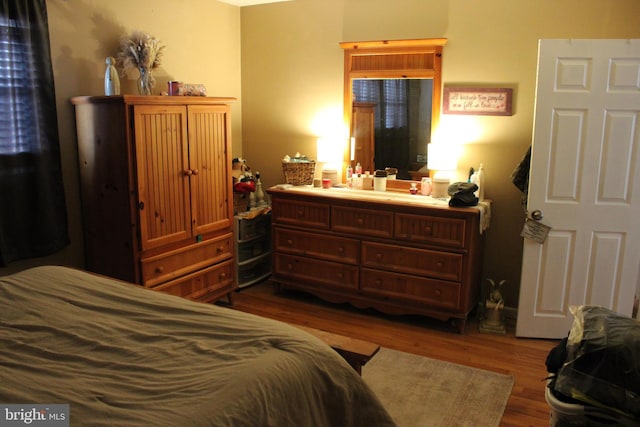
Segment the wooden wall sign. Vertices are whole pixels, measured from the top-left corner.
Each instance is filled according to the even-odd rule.
[[[443,95],[443,114],[473,115],[489,115],[508,116],[512,115],[512,88],[461,88],[445,87]]]

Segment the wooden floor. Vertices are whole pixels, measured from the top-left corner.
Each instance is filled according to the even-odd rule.
[[[348,305],[326,303],[312,296],[292,291],[275,294],[272,284],[267,281],[244,289],[234,294],[234,308],[262,316],[374,342],[384,347],[514,376],[515,383],[500,426],[531,426],[540,427],[549,425],[549,407],[544,399],[545,359],[550,350],[558,341],[516,338],[512,327],[508,327],[506,336],[500,335],[482,334],[478,332],[478,322],[473,314],[464,334],[459,334],[448,324],[416,316],[387,316],[371,310],[354,309]]]

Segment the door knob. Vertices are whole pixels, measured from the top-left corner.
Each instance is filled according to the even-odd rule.
[[[538,221],[542,220],[544,216],[542,211],[540,210],[533,210],[535,211],[531,212],[531,218],[537,221]]]

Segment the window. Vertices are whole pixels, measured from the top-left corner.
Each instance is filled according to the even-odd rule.
[[[353,93],[357,102],[367,102],[374,103],[381,107],[376,109],[376,126],[387,128],[401,128],[407,126],[408,119],[407,104],[407,80],[393,79],[376,80],[370,79],[357,79],[353,81]]]
[[[0,216],[0,266],[6,266],[9,262],[48,255],[60,250],[69,243],[65,200],[61,169],[54,84],[50,52],[46,5],[46,0],[0,1],[0,111]]]
[[[33,126],[33,117],[38,113],[34,105],[34,94],[37,90],[38,80],[37,72],[34,68],[33,52],[28,35],[28,30],[21,26],[18,21],[5,17],[0,17],[0,109],[4,112],[0,117],[0,154],[14,154],[40,150],[37,143],[40,139],[37,134],[38,128]],[[37,87],[32,87],[33,82]]]

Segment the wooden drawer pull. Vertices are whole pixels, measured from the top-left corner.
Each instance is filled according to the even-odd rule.
[[[293,269],[293,265],[290,263],[288,263],[286,267],[287,267],[287,270],[292,271]]]
[[[383,258],[383,254],[379,252],[380,253],[376,253],[375,258],[379,261],[381,261]]]
[[[342,272],[338,272],[337,275],[338,279],[343,279],[344,277],[344,273]]]
[[[218,253],[222,253],[225,252],[226,249],[225,246],[221,245],[217,247],[217,251]]]
[[[162,266],[158,266],[155,268],[155,272],[159,274],[162,274],[164,271],[164,267]]]
[[[440,297],[442,295],[442,291],[440,289],[436,289],[434,293],[436,295],[434,296]]]
[[[430,235],[431,235],[433,230],[431,226],[425,226],[424,229],[425,234]]]
[[[376,286],[380,286],[382,283],[383,282],[379,279],[376,279],[374,282],[374,283]]]
[[[293,241],[292,239],[288,239],[286,242],[288,246],[293,246]]]
[[[443,262],[440,261],[436,263],[436,267],[439,269],[442,269],[444,265]]]
[[[343,254],[345,251],[344,247],[340,246],[337,251],[339,252],[337,253]]]
[[[227,278],[227,273],[225,272],[221,272],[218,277],[219,277],[219,279],[223,280]]]
[[[298,216],[299,217],[303,217],[304,215],[304,210],[300,209],[299,208],[296,212]]]
[[[359,216],[356,220],[356,224],[359,225],[363,225],[364,223],[364,219],[360,217]]]

